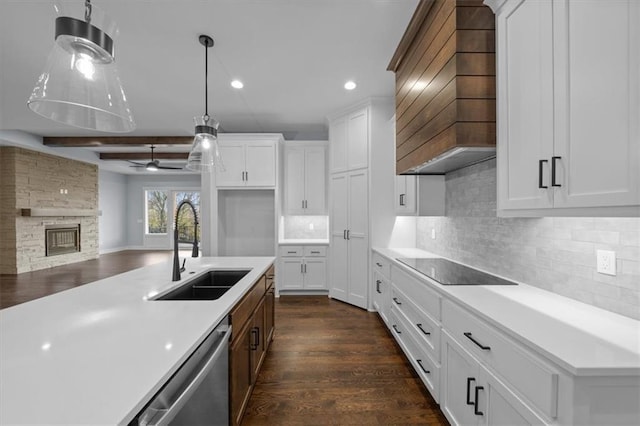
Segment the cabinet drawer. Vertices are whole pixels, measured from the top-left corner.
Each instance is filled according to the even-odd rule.
[[[326,247],[324,246],[304,246],[303,248],[303,252],[305,257],[326,257]]]
[[[252,288],[232,310],[230,316],[231,323],[235,330],[241,330],[246,322],[250,317],[264,295],[266,291],[266,277],[264,274]],[[233,342],[239,335],[234,333]]]
[[[391,324],[397,326],[392,331],[395,335],[407,358],[413,366],[418,375],[425,384],[436,402],[439,402],[440,367],[439,363],[431,358],[429,352],[425,350],[423,346],[418,343],[414,329],[400,311],[393,305],[390,316]]]
[[[280,246],[279,251],[280,256],[283,257],[302,257],[303,255],[303,246]]]
[[[486,365],[490,367],[512,387],[549,417],[554,419],[557,414],[558,384],[558,374],[551,368],[546,365],[532,353],[517,343],[461,307],[445,299],[443,303],[443,314],[442,325],[451,334],[454,339]]]
[[[434,320],[420,308],[416,305],[403,293],[394,286],[391,287],[391,299],[396,308],[405,316],[411,327],[419,344],[428,351],[430,356],[436,361],[440,362],[440,328],[439,323]]]
[[[415,303],[419,307],[436,321],[440,321],[441,315],[441,297],[434,291],[430,289],[428,284],[417,279],[411,276],[399,268],[394,266],[392,269],[392,283]]]
[[[391,264],[389,260],[382,256],[374,252],[372,257],[373,263],[373,269],[378,272],[382,274],[385,278],[390,279],[390,274]]]

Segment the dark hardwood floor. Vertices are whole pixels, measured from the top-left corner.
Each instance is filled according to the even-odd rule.
[[[283,296],[275,302],[276,322],[275,337],[266,358],[244,418],[243,425],[448,425],[437,405],[428,393],[377,315],[322,296]],[[147,265],[171,259],[170,251],[139,251],[135,250],[103,255],[98,259],[17,275],[0,275],[0,308],[5,308]]]
[[[12,306],[105,278],[144,266],[171,259],[172,251],[150,251],[130,250],[102,255],[97,259],[15,275],[0,275],[0,309]]]
[[[322,296],[282,296],[275,303],[276,321],[275,337],[266,358],[243,420],[244,425],[448,425],[438,406],[427,392],[391,336],[377,315]]]

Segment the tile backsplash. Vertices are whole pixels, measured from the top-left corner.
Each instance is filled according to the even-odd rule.
[[[417,217],[417,247],[472,266],[518,281],[548,290],[629,317],[640,319],[640,218],[496,218],[496,170],[495,159],[446,174],[446,217]],[[617,276],[596,273],[596,251],[600,249],[615,251]],[[435,229],[435,239],[431,238],[431,229]]]
[[[283,239],[328,239],[328,216],[283,216],[281,226]]]

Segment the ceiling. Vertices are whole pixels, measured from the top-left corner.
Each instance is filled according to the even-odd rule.
[[[204,48],[198,41],[199,34],[209,34],[216,44],[209,52],[209,113],[221,123],[221,132],[258,132],[281,133],[289,140],[327,138],[326,116],[367,98],[394,95],[394,75],[386,68],[419,0],[92,0],[93,6],[100,8],[116,21],[120,30],[116,43],[116,64],[137,125],[136,131],[124,136],[193,136],[193,117],[204,114]],[[0,8],[0,129],[22,130],[38,136],[113,136],[62,125],[41,117],[29,110],[25,104],[53,45],[55,12],[52,0],[1,0]],[[242,79],[245,88],[238,90],[229,86],[232,79]],[[352,91],[344,90],[346,80],[354,80],[358,87]],[[84,8],[82,0],[64,1],[67,6]],[[122,150],[114,148],[92,148],[93,151]],[[126,162],[118,171],[129,172]],[[188,150],[188,146],[179,146],[172,150]],[[163,152],[167,147],[159,147],[156,152]]]

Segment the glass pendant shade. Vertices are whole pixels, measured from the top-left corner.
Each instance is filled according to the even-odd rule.
[[[193,117],[196,124],[194,141],[189,154],[186,168],[195,171],[211,171],[215,168],[224,171],[224,167],[220,153],[217,138],[217,131],[219,123],[211,117],[205,116],[200,117]]]
[[[119,77],[113,54],[114,40],[118,32],[116,24],[97,8],[92,6],[87,9],[79,2],[70,3],[56,2],[56,9],[59,15],[56,21],[56,38],[44,69],[37,82],[27,103],[30,109],[40,115],[52,120],[80,128],[119,133],[129,132],[135,130],[135,123]],[[86,11],[89,10],[88,21]]]

